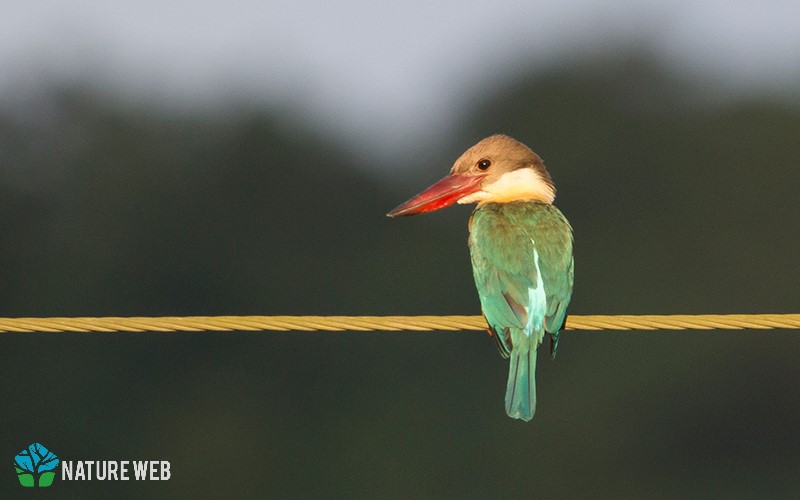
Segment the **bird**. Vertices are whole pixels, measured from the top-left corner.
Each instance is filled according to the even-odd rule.
[[[455,204],[477,204],[469,220],[469,247],[474,280],[485,320],[503,358],[510,358],[504,408],[508,416],[525,421],[532,420],[536,407],[535,371],[538,347],[549,335],[551,359],[556,357],[560,333],[565,325],[574,282],[573,232],[568,220],[554,204],[556,188],[542,159],[523,143],[507,135],[497,134],[483,139],[468,149],[456,160],[447,176],[389,212],[388,217],[410,216],[436,210]]]

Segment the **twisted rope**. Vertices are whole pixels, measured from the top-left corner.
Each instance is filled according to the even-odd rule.
[[[485,330],[487,326],[483,316],[234,316],[148,317],[0,318],[0,332],[121,332],[230,331],[388,331]],[[733,314],[729,315],[603,315],[569,316],[566,330],[702,330],[777,329],[800,329],[800,314]]]

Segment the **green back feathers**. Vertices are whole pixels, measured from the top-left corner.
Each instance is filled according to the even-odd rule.
[[[572,229],[563,214],[553,205],[537,202],[512,202],[508,203],[489,203],[478,207],[473,214],[469,241],[475,281],[485,317],[495,333],[502,354],[506,357],[512,348],[509,329],[521,329],[539,344],[546,331],[556,336],[564,323],[573,285]]]

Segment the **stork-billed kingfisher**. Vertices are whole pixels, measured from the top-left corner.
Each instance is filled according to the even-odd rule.
[[[457,159],[448,176],[389,212],[390,217],[414,215],[439,209],[454,204],[478,203],[470,219],[469,245],[474,277],[483,313],[502,356],[510,360],[504,408],[509,416],[527,421],[532,419],[536,407],[535,374],[537,347],[543,342],[546,332],[550,337],[550,354],[555,358],[560,330],[564,327],[573,287],[574,270],[572,229],[566,218],[553,204],[556,189],[542,159],[523,143],[505,135],[492,135],[472,146]]]

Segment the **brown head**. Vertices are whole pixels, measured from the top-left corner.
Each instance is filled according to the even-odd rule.
[[[546,203],[552,203],[555,197],[555,187],[540,157],[524,144],[510,137],[498,134],[485,138],[467,150],[456,160],[448,176],[414,197],[397,207],[387,214],[391,217],[413,215],[439,209],[457,203],[502,203],[514,201],[540,201]]]

